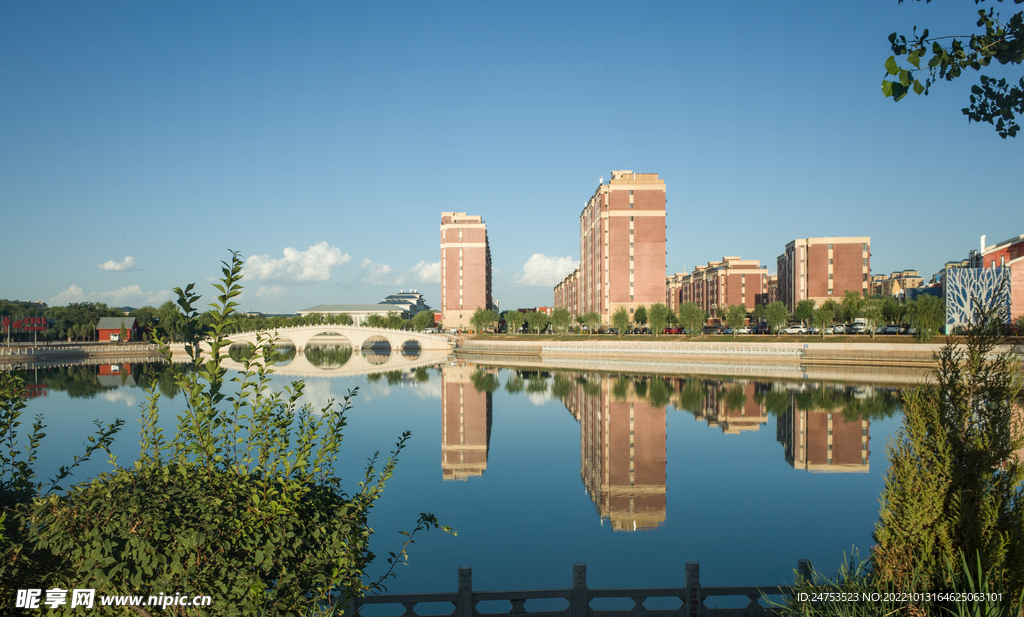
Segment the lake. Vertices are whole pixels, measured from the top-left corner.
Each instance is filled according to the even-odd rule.
[[[392,593],[456,590],[456,566],[472,565],[475,590],[569,587],[573,562],[586,562],[590,587],[683,586],[683,562],[699,561],[704,585],[773,585],[792,581],[798,558],[810,558],[817,567],[832,573],[853,547],[867,556],[886,469],[885,443],[902,422],[897,390],[888,386],[731,376],[713,377],[613,374],[571,370],[531,371],[476,365],[451,358],[429,365],[377,374],[306,378],[304,400],[317,408],[357,387],[339,467],[348,490],[354,490],[367,459],[376,450],[386,455],[403,430],[413,435],[371,518],[378,561],[368,572],[378,576],[386,566],[383,555],[401,548],[400,530],[412,530],[419,512],[430,512],[459,532],[456,538],[435,530],[417,536],[409,562],[387,586]],[[138,454],[139,407],[146,395],[140,384],[153,380],[161,389],[162,424],[167,431],[184,405],[161,367],[123,364],[28,370],[25,375],[32,394],[25,419],[42,413],[48,433],[40,451],[39,476],[48,476],[79,452],[94,420],[126,422],[113,447],[119,464],[128,465]],[[111,466],[95,460],[75,473],[82,480]],[[322,354],[329,362],[344,364],[349,355]],[[282,389],[292,378],[276,374],[273,387]]]

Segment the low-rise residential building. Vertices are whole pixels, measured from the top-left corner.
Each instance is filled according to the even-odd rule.
[[[873,275],[871,278],[871,295],[882,296],[905,297],[908,289],[914,289],[923,285],[923,279],[917,270],[903,270],[886,275]]]
[[[720,309],[730,305],[743,304],[750,312],[759,304],[768,304],[768,282],[769,276],[766,267],[760,265],[759,260],[744,260],[737,256],[725,256],[722,260],[695,267],[692,273],[680,275],[676,283],[675,300],[676,306],[688,302],[694,302],[713,317],[723,317],[719,313]]]

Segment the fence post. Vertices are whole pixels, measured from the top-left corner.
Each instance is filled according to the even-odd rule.
[[[796,584],[799,585],[812,582],[812,567],[810,559],[798,559],[797,576]]]
[[[474,609],[472,583],[472,568],[468,566],[458,566],[458,602],[456,612],[458,617],[473,617],[475,611]]]
[[[586,563],[577,562],[573,564],[572,577],[572,590],[571,613],[572,617],[587,617],[589,609],[589,602],[586,578]]]
[[[703,610],[703,601],[699,576],[699,562],[685,562],[685,580],[687,600],[687,617],[701,617]]]

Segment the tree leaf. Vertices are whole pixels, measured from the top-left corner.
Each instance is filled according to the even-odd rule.
[[[890,75],[897,75],[900,71],[900,70],[894,56],[890,56],[885,63],[885,67],[887,71]]]

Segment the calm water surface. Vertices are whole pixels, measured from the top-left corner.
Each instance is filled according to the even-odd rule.
[[[472,565],[476,590],[570,586],[572,562],[587,562],[590,586],[683,586],[683,562],[699,560],[705,585],[779,584],[789,580],[799,558],[810,558],[819,567],[832,572],[852,547],[868,551],[886,466],[885,443],[901,421],[894,390],[869,386],[726,377],[719,379],[564,372],[535,372],[474,366],[449,360],[432,366],[373,375],[306,378],[305,400],[319,407],[357,387],[341,464],[346,485],[353,490],[368,457],[375,451],[388,452],[404,429],[414,435],[371,519],[376,533],[373,548],[380,556],[401,546],[398,531],[412,529],[419,512],[429,511],[459,532],[456,538],[434,530],[415,539],[410,562],[389,585],[390,592],[455,591],[457,565]],[[26,412],[43,415],[48,428],[40,458],[39,475],[49,475],[80,449],[94,419],[127,421],[114,446],[120,464],[128,465],[137,455],[139,405],[145,398],[141,365],[110,365],[27,372],[34,394]],[[166,431],[184,403],[165,382],[161,408]],[[82,480],[110,466],[98,460],[75,474]],[[321,362],[344,364],[349,358],[325,355]],[[292,378],[275,375],[275,384],[282,388]],[[384,558],[370,572],[381,573]]]

